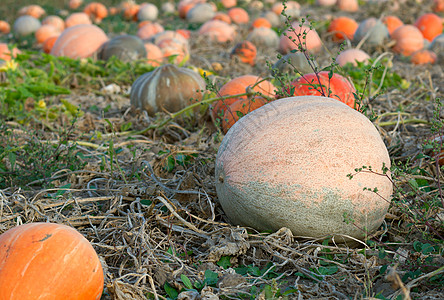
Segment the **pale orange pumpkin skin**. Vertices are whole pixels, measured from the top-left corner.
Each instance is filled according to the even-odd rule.
[[[346,175],[355,173],[354,169],[370,165],[375,172],[380,172],[383,164],[390,169],[390,156],[376,128],[365,116],[334,99],[314,96],[280,99],[267,104],[242,117],[226,134],[218,150],[215,167],[215,185],[220,204],[227,216],[234,224],[252,227],[260,231],[269,230],[278,230],[283,227],[290,229],[294,235],[319,238],[338,234],[347,235],[360,239],[366,238],[370,232],[378,228],[383,221],[388,208],[393,187],[389,178],[369,173],[358,173],[350,180]],[[363,187],[378,187],[378,194],[363,189]]]
[[[99,259],[94,249],[87,239],[74,229],[68,226],[54,223],[30,223],[13,228],[0,235],[0,299],[60,299],[69,300],[100,299],[103,290],[104,278],[102,267]]]
[[[72,58],[84,58],[92,56],[104,43],[108,41],[108,38],[102,29],[94,25],[82,24],[65,29],[56,41],[50,53],[55,56],[66,56]]]

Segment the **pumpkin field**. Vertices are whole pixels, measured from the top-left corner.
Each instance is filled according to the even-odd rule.
[[[0,7],[0,300],[71,299],[81,300],[175,299],[444,299],[444,0],[308,0],[292,1],[266,0],[63,0],[2,0]]]

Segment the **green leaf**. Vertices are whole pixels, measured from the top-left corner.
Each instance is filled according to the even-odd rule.
[[[181,275],[181,279],[184,285],[187,289],[193,289],[193,286],[190,280],[186,275],[182,274]]]
[[[174,157],[170,155],[171,156],[168,156],[166,163],[165,168],[167,171],[168,172],[172,172],[174,169],[176,162]]]
[[[338,270],[338,266],[334,265],[333,266],[323,267],[319,267],[317,270],[320,275],[330,275],[335,274]]]
[[[81,116],[83,115],[83,111],[81,111],[80,107],[78,107],[71,103],[67,100],[65,99],[61,99],[61,101],[63,105],[68,112],[72,117]]]
[[[140,203],[143,205],[150,206],[152,203],[152,201],[147,199],[144,199],[140,200]]]
[[[16,161],[16,157],[17,157],[15,153],[16,152],[9,152],[8,154],[8,158],[11,165],[11,171],[14,171],[14,169]]]
[[[231,261],[230,263],[231,257],[232,256],[222,256],[218,262],[217,261],[217,265],[221,266],[222,268],[226,269],[231,266]]]
[[[164,289],[165,291],[172,300],[177,299],[178,295],[179,295],[178,291],[174,288],[167,282],[164,285]]]
[[[218,280],[218,275],[217,273],[207,269],[206,271],[205,269],[204,278],[205,278],[204,281],[207,285],[211,286],[215,286]]]

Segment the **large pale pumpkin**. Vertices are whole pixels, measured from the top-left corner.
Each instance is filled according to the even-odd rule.
[[[87,300],[100,299],[102,294],[104,279],[102,267],[97,254],[87,239],[74,229],[65,225],[50,223],[31,223],[13,228],[0,235],[0,299],[53,299],[76,300]]]
[[[149,115],[153,115],[157,112],[163,111],[172,112],[176,112],[196,101],[201,100],[203,95],[202,91],[207,86],[204,80],[199,74],[188,68],[182,68],[171,64],[167,64],[157,68],[153,71],[144,74],[137,78],[131,87],[130,100],[132,105],[141,109],[146,110]]]
[[[79,24],[65,29],[56,41],[50,53],[55,56],[64,56],[72,58],[84,58],[92,56],[104,43],[108,41],[108,38],[102,29],[95,25],[89,24]]]
[[[329,235],[347,235],[360,239],[366,238],[367,234],[380,226],[388,209],[392,188],[392,182],[384,176],[362,172],[349,179],[346,175],[355,173],[355,169],[370,165],[375,172],[381,172],[383,165],[390,168],[390,159],[386,148],[377,130],[365,116],[337,100],[318,96],[301,96],[282,99],[271,102],[242,117],[228,132],[221,143],[217,156],[215,169],[216,189],[221,206],[230,220],[235,224],[253,227],[259,230],[276,230],[286,226],[297,236],[321,237]],[[377,188],[379,195],[363,188]]]

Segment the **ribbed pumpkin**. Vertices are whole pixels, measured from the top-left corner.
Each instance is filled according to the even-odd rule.
[[[104,279],[101,263],[93,247],[79,232],[69,226],[52,223],[31,223],[12,228],[0,235],[0,299],[56,299],[73,300],[100,299],[102,294]]]
[[[157,68],[153,71],[144,74],[136,79],[131,88],[130,99],[133,106],[147,111],[151,116],[158,112],[164,111],[171,112],[176,112],[185,107],[191,104],[195,101],[201,100],[203,95],[201,91],[205,89],[206,85],[204,79],[197,73],[189,69],[178,67],[171,64],[167,64]]]
[[[99,51],[98,58],[103,60],[107,60],[114,56],[121,60],[125,62],[129,62],[135,60],[145,58],[147,54],[144,43],[141,39],[136,36],[128,35],[116,36],[118,37],[113,38],[104,44]]]
[[[101,29],[95,25],[89,24],[81,24],[65,29],[56,41],[50,53],[55,56],[66,56],[72,58],[84,58],[92,56],[104,43],[108,41],[108,38],[102,29]]]
[[[217,153],[215,169],[216,190],[220,204],[231,222],[237,225],[250,226],[260,231],[269,230],[277,230],[283,227],[289,228],[294,235],[319,238],[330,235],[348,235],[362,240],[380,226],[388,209],[392,188],[392,182],[386,177],[364,172],[357,174],[350,180],[347,175],[355,173],[355,169],[370,165],[373,171],[382,173],[383,165],[390,168],[390,160],[388,152],[376,128],[365,116],[334,99],[315,96],[304,96],[276,100],[255,110],[240,119],[226,134]],[[378,188],[378,194],[363,188]],[[337,236],[335,242],[340,240]]]
[[[412,53],[421,49],[424,47],[424,39],[422,34],[418,28],[412,25],[402,25],[395,30],[391,35],[392,39],[396,42],[392,49],[394,52],[399,53],[405,56],[411,55]]]

